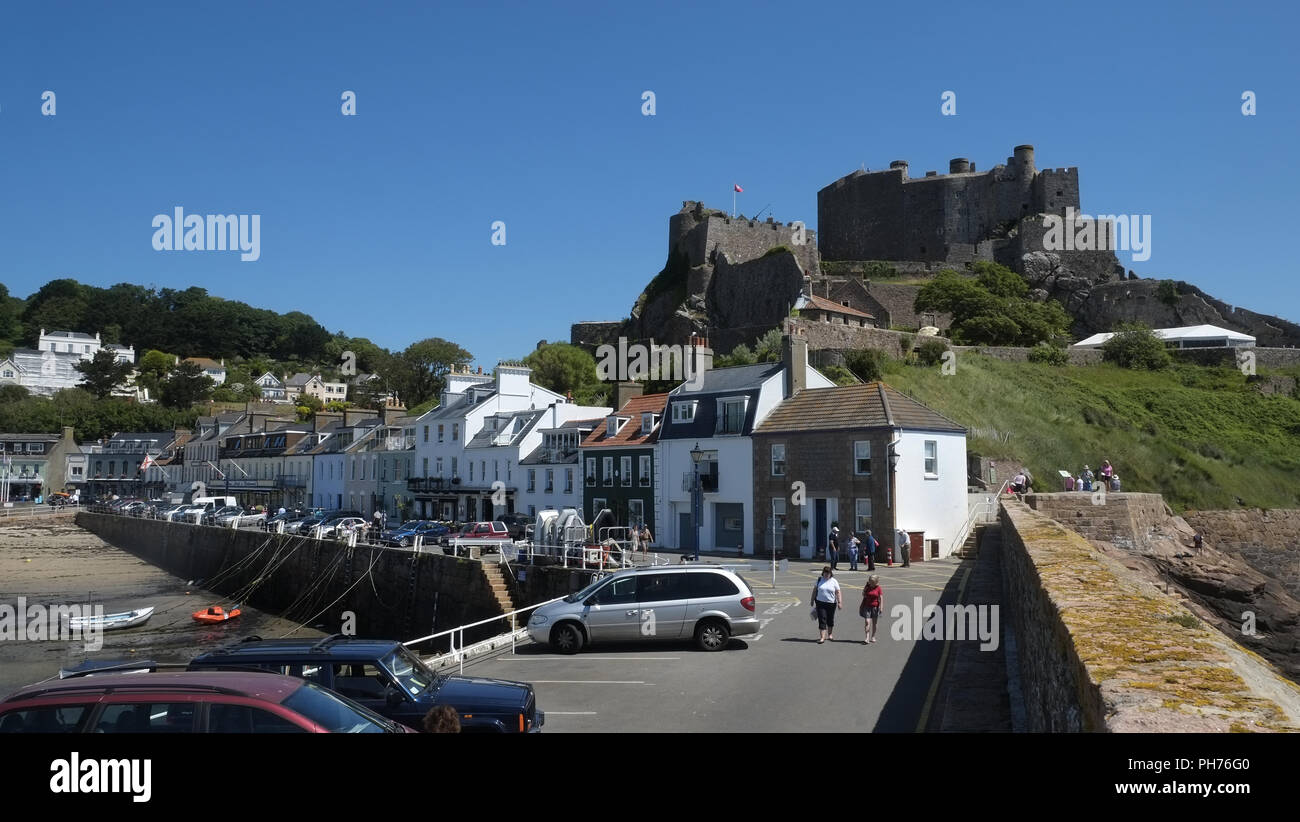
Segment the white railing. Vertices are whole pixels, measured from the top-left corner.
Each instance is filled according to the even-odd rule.
[[[977,522],[982,516],[986,517],[996,513],[998,509],[998,501],[1009,485],[1011,480],[1007,479],[999,486],[998,490],[987,498],[970,507],[967,518],[956,534],[954,539],[950,544],[950,556],[958,551]]]
[[[445,637],[449,637],[449,650],[447,654],[439,655],[440,659],[450,657],[459,663],[459,670],[463,674],[465,657],[473,650],[465,648],[464,631],[502,620],[509,620],[510,629],[511,653],[515,652],[520,630],[517,623],[518,615],[563,599],[562,596],[550,600],[489,618],[402,643],[407,647],[425,642],[429,642]],[[493,645],[504,635],[478,643],[474,647]]]

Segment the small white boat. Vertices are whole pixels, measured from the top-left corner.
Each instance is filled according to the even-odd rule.
[[[78,617],[68,617],[68,627],[72,630],[92,630],[107,631],[131,628],[141,625],[149,619],[154,612],[155,608],[151,606],[146,608],[100,616]]]

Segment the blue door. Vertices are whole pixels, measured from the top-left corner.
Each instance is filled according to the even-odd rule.
[[[819,497],[815,502],[815,511],[813,543],[814,557],[818,551],[826,551],[829,535],[827,524],[827,500]]]

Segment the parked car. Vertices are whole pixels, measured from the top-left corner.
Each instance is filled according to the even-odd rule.
[[[450,554],[454,551],[459,554],[467,553],[467,546],[463,546],[458,549],[452,544],[458,540],[510,541],[511,537],[504,523],[500,521],[484,522],[469,523],[462,527],[459,533],[447,535],[443,541],[446,546],[443,553]]]
[[[426,543],[432,544],[451,531],[447,526],[436,522],[424,520],[411,520],[391,529],[381,532],[378,541],[383,544],[404,547],[408,547],[412,545],[416,536],[422,536]]]
[[[518,513],[502,515],[499,521],[505,526],[511,539],[516,540],[524,539],[528,526],[534,524],[534,518],[526,514]]]
[[[293,524],[292,529],[286,524],[286,533],[292,533],[302,535],[310,535],[313,529],[326,519],[324,515],[317,514],[305,517]]]
[[[189,521],[187,515],[191,512],[198,510],[202,510],[202,506],[198,506],[191,504],[183,504],[172,509],[167,513],[165,518],[169,521],[176,522],[182,522]]]
[[[61,492],[56,492],[46,496],[46,502],[52,507],[62,507],[71,503],[71,498],[69,494]]]
[[[759,628],[755,599],[749,586],[740,576],[722,566],[700,565],[671,568],[655,567],[622,570],[597,580],[582,590],[536,610],[528,623],[528,633],[535,642],[547,644],[560,653],[575,653],[587,644],[608,641],[679,640],[692,636],[698,648],[708,651],[722,650],[733,636],[756,633]]]
[[[218,522],[220,519],[244,513],[243,509],[237,506],[221,506],[221,507],[205,510],[201,517],[201,523],[205,525],[211,525],[226,524]]]
[[[460,714],[462,732],[539,732],[545,721],[544,712],[537,708],[533,686],[524,682],[438,674],[429,669],[418,657],[395,640],[364,639],[335,635],[321,639],[293,639],[263,640],[255,636],[197,657],[190,664],[191,671],[234,666],[253,666],[301,677],[334,691],[397,722],[418,728],[430,708],[449,704]]]
[[[363,531],[368,528],[368,523],[360,517],[345,517],[322,521],[319,531],[319,538],[324,539],[340,539],[345,537],[353,531]]]
[[[266,517],[266,512],[262,511],[246,510],[238,508],[231,512],[219,514],[215,517],[215,524],[222,527],[234,527],[238,528],[256,525],[260,526]]]
[[[0,701],[0,733],[213,733],[236,732],[279,733],[309,732],[394,733],[412,731],[314,683],[268,672],[198,671],[155,671],[144,673],[106,673],[38,683],[21,689]]]

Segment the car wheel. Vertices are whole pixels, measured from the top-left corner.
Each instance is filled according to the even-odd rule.
[[[411,543],[410,539],[403,537],[400,543],[400,547],[409,547]]]
[[[716,651],[724,649],[730,640],[729,630],[725,624],[717,620],[708,620],[701,623],[697,628],[695,634],[695,640],[698,647],[705,651]]]
[[[583,635],[576,625],[569,623],[563,623],[553,628],[550,639],[550,645],[556,651],[563,654],[576,654],[583,644]]]

